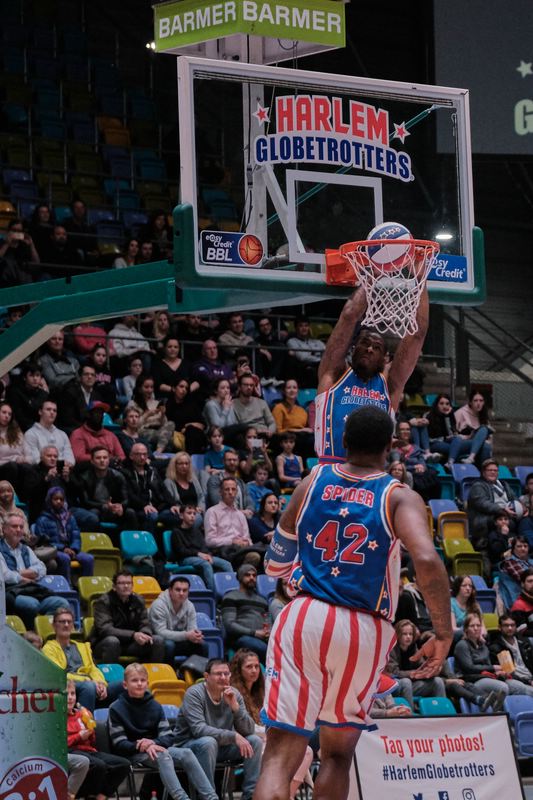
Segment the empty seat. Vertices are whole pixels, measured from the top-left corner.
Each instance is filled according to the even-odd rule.
[[[220,601],[227,592],[239,588],[239,584],[235,572],[219,572],[214,574],[215,592],[217,601]]]

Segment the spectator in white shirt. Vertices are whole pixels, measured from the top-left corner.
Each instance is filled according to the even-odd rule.
[[[57,448],[59,460],[70,466],[74,466],[75,460],[68,436],[65,432],[56,427],[54,423],[57,416],[57,406],[55,402],[50,400],[44,400],[38,411],[39,419],[24,435],[25,445],[28,463],[39,464],[42,448],[53,446]]]

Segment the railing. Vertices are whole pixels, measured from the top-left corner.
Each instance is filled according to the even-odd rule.
[[[497,417],[509,420],[530,420],[533,406],[533,377],[510,360],[507,355],[507,348],[503,351],[496,349],[503,346],[506,338],[501,334],[506,332],[483,313],[478,334],[465,327],[464,320],[472,323],[472,313],[463,312],[460,319],[455,318],[447,312],[443,312],[443,318],[451,330],[451,343],[458,351],[458,358],[462,363],[462,373],[465,379],[465,387],[468,392],[472,387],[482,391]],[[490,368],[479,363],[470,364],[470,354],[471,344],[490,359]],[[490,328],[485,322],[490,321]],[[517,339],[511,334],[510,339]]]

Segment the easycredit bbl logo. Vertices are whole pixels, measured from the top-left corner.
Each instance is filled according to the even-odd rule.
[[[264,248],[260,239],[255,234],[203,230],[200,236],[200,258],[202,263],[207,265],[230,266],[261,268],[264,254]]]
[[[434,258],[427,280],[445,282],[466,283],[468,278],[467,265],[467,260],[465,256],[452,255],[440,253]]]

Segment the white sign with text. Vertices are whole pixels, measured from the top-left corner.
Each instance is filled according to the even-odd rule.
[[[396,800],[492,800],[499,797],[509,800],[523,800],[524,796],[517,767],[508,721],[505,715],[471,716],[388,719],[379,720],[378,731],[363,733],[356,748],[355,759],[361,800],[372,800],[390,798]]]

